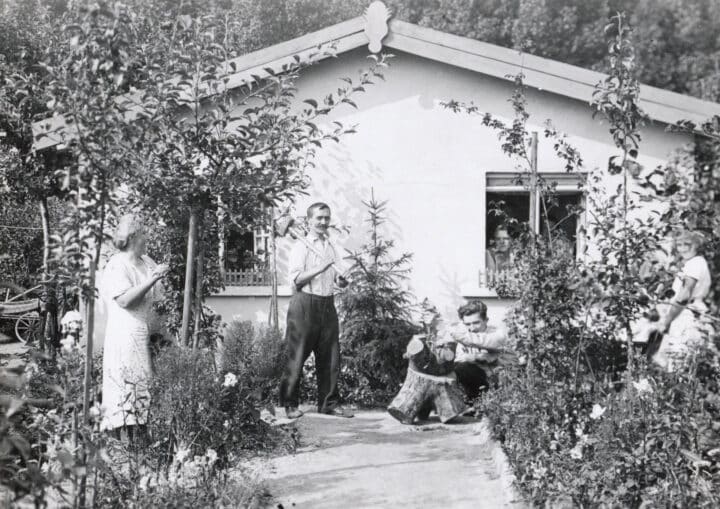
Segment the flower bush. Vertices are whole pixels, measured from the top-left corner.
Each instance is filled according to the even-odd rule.
[[[152,407],[149,422],[149,434],[155,450],[170,462],[179,452],[187,450],[191,456],[202,455],[209,449],[217,451],[220,465],[225,466],[232,452],[246,449],[259,450],[268,448],[271,442],[269,426],[261,420],[252,375],[249,371],[216,371],[212,352],[174,347],[163,352],[156,362],[156,371],[151,390]]]
[[[680,374],[672,375],[641,369],[638,380],[618,391],[610,379],[598,384],[588,376],[577,387],[572,379],[561,380],[536,377],[530,382],[522,370],[503,373],[499,389],[488,394],[480,405],[491,420],[515,470],[518,486],[532,503],[539,506],[569,499],[574,507],[716,507],[720,501],[718,496],[719,410],[717,391],[720,372],[713,354],[707,353]]]
[[[588,232],[598,253],[577,261],[554,242],[530,236],[527,250],[517,265],[518,277],[524,281],[517,306],[508,314],[508,324],[516,340],[521,364],[506,367],[500,374],[499,388],[486,394],[476,405],[487,415],[514,468],[519,489],[533,505],[551,507],[715,507],[719,505],[720,407],[717,394],[720,378],[715,337],[674,373],[667,373],[648,363],[647,352],[632,343],[634,323],[652,312],[652,304],[664,298],[660,291],[667,283],[667,272],[656,268],[643,272],[642,266],[661,246],[661,239],[675,229],[703,229],[711,237],[710,247],[716,245],[720,222],[708,216],[705,190],[668,177],[659,185],[646,185],[658,171],[646,172],[635,160],[643,117],[637,105],[640,90],[632,75],[634,56],[627,27],[621,14],[610,27],[611,74],[595,93],[596,109],[608,118],[620,156],[611,156],[608,171],[591,173],[585,187],[590,211]],[[636,214],[639,200],[657,203],[659,196],[670,205],[649,219]],[[617,190],[609,195],[598,189],[608,175],[618,178]],[[510,143],[521,143],[528,135],[524,133]],[[694,176],[705,171],[691,165]],[[676,176],[671,167],[665,176]]]
[[[271,399],[268,388],[275,383],[281,347],[276,335],[266,330],[255,332],[249,324],[236,323],[227,330],[226,347],[218,369],[212,351],[173,347],[164,349],[155,360],[155,375],[151,387],[152,402],[146,440],[121,441],[98,429],[103,410],[97,397],[86,422],[82,415],[84,350],[71,338],[55,358],[38,354],[24,367],[22,376],[13,378],[14,396],[3,403],[0,464],[3,499],[33,502],[39,506],[72,505],[80,500],[92,500],[96,507],[235,507],[241,502],[249,505],[260,489],[239,472],[227,470],[233,459],[253,451],[268,451],[279,446],[294,447],[294,433],[276,431],[260,418],[260,408]],[[101,387],[101,371],[95,369],[95,387]],[[101,359],[95,359],[96,368],[102,365]],[[3,372],[3,382],[12,380]],[[271,347],[276,354],[273,365]]]
[[[274,404],[277,398],[278,383],[285,367],[285,352],[284,343],[278,332],[269,327],[260,327],[248,321],[233,321],[225,328],[222,350],[222,358],[219,368],[219,373],[233,374],[238,377],[240,385],[244,387],[252,397],[256,408],[266,408],[274,412]]]

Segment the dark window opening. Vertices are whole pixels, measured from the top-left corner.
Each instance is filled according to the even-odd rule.
[[[529,193],[526,191],[518,191],[516,192],[501,192],[503,193],[491,192],[487,192],[486,242],[486,246],[492,249],[494,246],[494,234],[499,226],[503,226],[507,228],[509,233],[512,238],[517,238],[523,224],[526,224],[529,218]]]
[[[228,271],[238,271],[255,270],[258,259],[254,252],[254,236],[252,232],[240,232],[231,230],[228,234],[226,244],[226,255],[225,266]]]
[[[573,248],[573,252],[576,253],[577,247],[577,237],[578,215],[580,211],[582,203],[582,195],[579,193],[565,193],[556,195],[545,201],[545,207],[541,207],[540,212],[541,216],[540,227],[540,234],[547,237],[548,223],[549,221],[552,239],[563,238],[568,241]]]

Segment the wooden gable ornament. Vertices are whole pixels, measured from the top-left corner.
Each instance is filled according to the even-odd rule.
[[[365,21],[365,26],[364,31],[369,41],[368,48],[373,53],[378,53],[382,48],[382,40],[388,33],[388,21],[391,16],[391,12],[382,1],[374,1],[368,7],[364,15]]]

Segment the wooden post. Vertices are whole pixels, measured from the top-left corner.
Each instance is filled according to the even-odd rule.
[[[487,198],[486,194],[487,184],[487,174],[485,169],[480,169],[480,187],[478,196],[478,200],[480,209],[483,213],[479,215],[478,228],[478,234],[480,245],[480,251],[479,262],[480,268],[478,276],[478,285],[482,288],[487,288],[489,282],[487,270],[486,256],[487,242]]]
[[[226,282],[226,269],[225,265],[226,251],[226,240],[225,217],[226,215],[222,199],[219,195],[217,199],[218,205],[217,213],[218,239],[218,257],[219,271],[223,288]]]
[[[200,245],[198,250],[196,274],[195,299],[195,308],[194,312],[195,318],[195,322],[193,334],[193,349],[197,348],[199,340],[200,318],[201,318],[203,297],[202,293],[203,287],[204,265],[204,246],[202,242],[202,236],[199,240]]]
[[[180,337],[180,341],[182,345],[188,345],[189,341],[189,330],[192,300],[194,265],[197,240],[197,223],[198,215],[197,210],[192,209],[190,215],[188,230],[188,238],[184,295],[182,321]]]
[[[270,208],[270,226],[271,230],[270,237],[270,243],[271,259],[270,257],[271,297],[270,310],[268,319],[270,328],[279,333],[278,296],[277,271],[277,246],[275,233],[274,214],[274,208]]]
[[[50,321],[55,315],[50,313],[50,300],[54,299],[55,295],[51,295],[52,289],[52,285],[48,282],[49,276],[50,240],[48,207],[46,198],[42,197],[40,201],[40,211],[43,239],[43,264],[42,281],[43,287],[41,303],[41,327],[39,341],[39,346],[41,351],[45,351],[46,336],[54,335],[54,328],[50,325]]]
[[[83,396],[83,421],[87,423],[89,419],[89,410],[92,403],[91,394],[93,363],[93,346],[94,324],[94,294],[96,274],[96,266],[94,261],[91,260],[89,270],[89,284],[91,292],[85,301],[85,306],[86,326],[83,331],[85,342],[85,366]]]
[[[530,184],[529,225],[532,232],[534,233],[534,229],[536,228],[538,219],[537,214],[538,198],[537,194],[538,190],[537,157],[538,157],[538,132],[531,132],[531,161]]]
[[[531,132],[531,148],[530,161],[531,165],[530,172],[530,198],[529,225],[531,233],[532,245],[531,243],[532,256],[537,256],[537,241],[535,231],[537,220],[537,192],[538,168],[537,164],[538,152],[538,132]],[[529,318],[528,323],[528,343],[534,348],[534,332],[535,312],[534,307],[531,302],[528,314]],[[532,356],[529,355],[527,361],[526,372],[532,376],[533,362]]]

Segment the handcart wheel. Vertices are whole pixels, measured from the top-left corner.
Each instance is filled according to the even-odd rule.
[[[36,340],[40,332],[40,318],[38,312],[30,312],[22,315],[16,320],[15,327],[15,334],[18,340],[23,343],[32,343]]]

